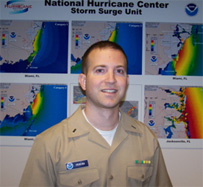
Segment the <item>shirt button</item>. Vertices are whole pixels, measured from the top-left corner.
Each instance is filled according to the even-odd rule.
[[[110,175],[109,179],[112,180],[113,180],[114,176],[113,178],[113,175]]]
[[[141,178],[144,179],[144,175],[142,175]]]
[[[83,184],[82,183],[81,179],[79,179],[78,182],[79,185]]]

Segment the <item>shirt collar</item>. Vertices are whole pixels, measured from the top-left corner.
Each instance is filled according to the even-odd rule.
[[[68,136],[71,137],[75,137],[80,136],[86,134],[90,132],[90,128],[92,128],[88,123],[82,114],[82,108],[85,108],[82,106],[80,106],[76,111],[69,119],[69,123],[68,128],[69,128],[68,132]]]
[[[121,117],[120,123],[122,127],[125,131],[134,132],[140,134],[142,134],[142,131],[140,129],[140,124],[141,126],[140,122],[133,118],[132,118],[122,111],[120,109]]]
[[[68,129],[69,127],[68,136],[71,137],[75,137],[83,135],[91,132],[93,128],[88,122],[87,122],[85,118],[82,114],[82,110],[84,107],[85,106],[80,106],[77,110],[72,116],[73,117],[69,118],[69,124]],[[140,122],[139,122],[133,118],[129,117],[127,114],[120,110],[119,110],[121,115],[119,123],[118,127],[119,126],[121,126],[125,131],[134,132],[140,134],[142,134],[139,127],[140,126]]]

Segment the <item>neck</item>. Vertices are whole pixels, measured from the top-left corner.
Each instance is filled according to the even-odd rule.
[[[119,107],[117,107],[113,109],[100,108],[99,110],[96,108],[89,107],[87,104],[85,108],[85,113],[90,123],[95,127],[99,129],[104,131],[108,131],[113,129],[117,126],[119,119]]]

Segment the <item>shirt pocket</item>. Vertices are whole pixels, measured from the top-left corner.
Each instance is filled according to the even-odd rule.
[[[78,171],[74,170],[61,173],[59,173],[59,177],[58,186],[62,187],[63,186],[71,186],[69,187],[76,186],[89,186],[93,183],[99,179],[99,173],[97,169],[90,169],[86,170],[82,170]]]
[[[140,185],[145,182],[151,177],[153,168],[154,167],[150,166],[140,165],[142,166],[138,166],[128,167],[127,170],[127,175],[131,186],[132,185]]]

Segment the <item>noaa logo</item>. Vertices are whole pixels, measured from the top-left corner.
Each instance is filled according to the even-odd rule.
[[[196,4],[192,3],[191,3],[187,5],[185,9],[185,12],[190,16],[195,16],[198,12],[198,8]]]
[[[13,40],[16,36],[16,33],[15,32],[11,32],[10,36]]]
[[[86,40],[89,40],[90,39],[90,35],[88,34],[84,34],[83,38]]]
[[[66,164],[66,169],[69,170],[73,169],[73,164],[70,162]]]
[[[155,124],[156,123],[152,120],[151,119],[148,123],[149,126],[154,126]]]
[[[151,62],[156,62],[157,61],[157,57],[156,56],[152,56],[151,58]]]
[[[9,96],[8,100],[11,102],[14,102],[15,101],[15,97],[13,96]]]

